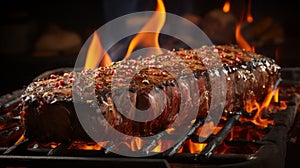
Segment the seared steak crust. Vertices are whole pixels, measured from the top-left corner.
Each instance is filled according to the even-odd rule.
[[[64,141],[89,138],[81,126],[76,115],[74,107],[74,97],[86,105],[96,105],[90,97],[95,97],[103,115],[107,122],[117,130],[129,135],[140,136],[149,136],[166,129],[176,120],[184,120],[189,117],[177,118],[179,111],[188,114],[189,110],[197,108],[198,112],[197,118],[205,118],[208,114],[213,115],[212,103],[224,103],[224,112],[236,111],[243,108],[247,100],[255,100],[260,101],[269,91],[273,89],[275,84],[280,77],[280,68],[273,59],[254,52],[249,52],[235,46],[210,46],[192,50],[171,51],[161,55],[142,58],[123,60],[104,67],[100,67],[96,69],[70,72],[63,75],[51,75],[46,79],[42,79],[29,85],[22,96],[22,121],[26,131],[24,136],[40,141],[53,141],[60,142]],[[121,110],[131,114],[133,118],[141,112],[160,114],[157,118],[143,122],[133,120],[122,114]],[[223,102],[210,102],[213,100],[212,89],[218,89],[217,93],[226,97]]]

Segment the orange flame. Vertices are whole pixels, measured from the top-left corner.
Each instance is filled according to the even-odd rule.
[[[215,126],[213,121],[208,122],[204,123],[204,125],[198,129],[197,129],[195,133],[200,136],[203,137],[208,137],[211,133],[215,134],[216,133],[220,130],[220,127],[217,127]]]
[[[279,101],[279,88],[277,88],[275,92],[274,98],[274,102],[278,103]]]
[[[173,134],[175,132],[175,128],[172,127],[165,130],[168,134]]]
[[[211,135],[211,131],[213,134],[217,134],[222,128],[222,126],[214,126],[214,122],[210,121],[212,122],[206,122],[203,126],[198,128],[195,132],[196,135],[207,138],[208,137]],[[193,154],[197,154],[201,152],[207,144],[208,143],[195,143],[190,140],[186,141],[189,152]]]
[[[255,50],[253,46],[252,48],[249,44],[244,38],[241,33],[241,28],[242,22],[238,22],[240,23],[237,23],[235,33],[235,37],[238,45],[243,48],[247,51],[253,51],[254,53],[254,49]]]
[[[198,154],[204,149],[207,144],[205,143],[195,143],[193,142],[189,139],[187,142],[188,148],[189,146],[190,153],[194,154]]]
[[[249,120],[255,124],[256,125],[262,127],[266,127],[270,124],[273,124],[274,122],[273,120],[263,119],[262,116],[262,112],[269,107],[270,103],[271,103],[272,99],[276,101],[274,102],[278,102],[279,90],[279,88],[275,89],[277,90],[274,90],[267,95],[261,105],[255,100],[249,101],[246,102],[245,106],[245,110],[250,113],[254,111],[257,111],[252,119],[245,118],[241,118],[241,120],[245,121],[249,121]]]
[[[162,150],[162,140],[158,140],[157,142],[157,146],[151,151],[153,152],[161,152]]]
[[[248,23],[252,23],[254,19],[253,18],[251,12],[251,0],[248,0],[248,4],[247,13],[247,21]]]
[[[134,137],[133,140],[132,139],[130,146],[132,147],[130,149],[133,151],[137,151],[141,149],[142,147],[142,139],[138,137]]]
[[[166,18],[166,12],[164,4],[162,0],[157,0],[157,4],[156,11],[151,18],[144,26],[141,30],[142,33],[139,33],[134,37],[129,45],[125,58],[128,58],[131,54],[135,48],[136,48],[140,45],[144,47],[151,47],[160,48],[159,41],[159,33],[161,30],[165,22]],[[147,32],[147,30],[153,30],[154,29],[157,31],[153,32]],[[163,52],[160,50],[155,54],[160,54]]]
[[[69,148],[69,149],[84,150],[99,150],[103,149],[103,148],[108,142],[109,141],[105,141],[96,143],[90,143],[84,142],[77,141],[73,142]]]
[[[235,31],[235,35],[236,41],[239,46],[247,51],[251,51],[254,52],[255,50],[254,46],[252,46],[246,41],[241,32],[242,25],[244,17],[244,16],[245,11],[243,7],[242,10],[243,8],[240,20],[237,24],[236,27]],[[246,18],[249,23],[252,22],[253,22],[253,18],[251,14],[251,1],[249,0],[247,11],[247,18]]]
[[[224,13],[228,13],[230,10],[230,1],[228,0],[226,0],[224,4],[222,9]]]
[[[93,145],[81,144],[77,146],[77,149],[86,150],[101,150],[102,149],[102,145],[98,144]]]
[[[25,140],[25,137],[23,133],[20,138],[14,143],[17,144]]]
[[[55,148],[58,146],[54,144],[51,144],[50,147],[54,149]]]
[[[207,138],[208,137],[212,134],[210,133],[215,134],[216,134],[223,128],[220,126],[215,126],[213,121],[208,122],[204,123],[204,125],[203,126],[198,128],[195,132],[196,135]]]
[[[111,63],[112,63],[112,61],[110,57],[107,52],[103,49],[100,39],[97,33],[95,31],[94,33],[91,42],[89,46],[88,52],[87,53],[86,60],[84,68],[86,69],[90,69],[97,68],[100,62],[101,61],[101,66],[105,66]],[[99,56],[103,55],[104,54],[102,61],[100,60],[102,58]]]
[[[162,0],[157,0],[157,4],[156,11],[150,19],[144,26],[141,30],[142,33],[138,33],[132,40],[129,46],[126,54],[124,58],[128,58],[130,56],[134,49],[140,45],[144,47],[151,47],[160,48],[159,41],[159,33],[161,30],[165,22],[166,18],[166,12],[165,7]],[[87,53],[86,60],[84,67],[86,69],[90,69],[97,68],[100,62],[101,61],[100,67],[101,66],[105,66],[112,63],[111,57],[109,55],[103,48],[99,37],[97,33],[95,32],[94,32],[92,40]],[[149,30],[153,30],[154,28],[155,32],[146,32]],[[155,54],[160,54],[163,52],[160,50]],[[102,61],[100,60],[100,56],[104,54]]]

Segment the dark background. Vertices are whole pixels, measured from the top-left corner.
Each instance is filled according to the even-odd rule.
[[[63,29],[77,33],[81,37],[83,42],[97,29],[106,22],[115,18],[132,12],[155,9],[155,1],[141,1],[127,0],[126,2],[114,0],[100,1],[91,0],[67,1],[39,1],[35,2],[31,1],[12,0],[10,1],[1,2],[0,28],[1,35],[1,49],[0,54],[1,58],[0,69],[1,80],[0,85],[0,95],[11,92],[17,89],[23,88],[32,81],[34,77],[48,70],[64,67],[72,67],[76,61],[77,55],[76,51],[64,53],[57,53],[52,56],[39,56],[34,47],[37,39],[46,31],[49,26],[54,24],[59,26]],[[298,6],[295,2],[291,1],[267,0],[252,0],[252,14],[255,20],[268,16],[279,22],[284,29],[285,35],[285,41],[279,46],[270,46],[257,51],[269,56],[275,59],[275,49],[279,47],[280,58],[276,60],[281,67],[299,67],[299,56],[297,50],[300,38],[298,24],[299,17]],[[189,13],[202,18],[206,13],[213,9],[223,8],[224,0],[167,0],[165,2],[167,12],[182,15]],[[237,6],[242,0],[231,0],[233,6]],[[1,28],[9,26],[13,29],[1,29]],[[22,25],[28,26],[27,29],[22,29]]]

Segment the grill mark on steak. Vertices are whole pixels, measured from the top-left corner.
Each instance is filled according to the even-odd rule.
[[[22,96],[22,122],[25,128],[25,136],[38,141],[54,141],[59,142],[80,139],[89,139],[78,120],[73,105],[72,91],[80,98],[87,100],[96,93],[97,104],[106,120],[113,127],[124,134],[138,136],[150,136],[166,129],[176,120],[184,120],[188,118],[188,114],[191,109],[198,108],[197,118],[205,118],[211,106],[212,94],[212,89],[217,89],[217,93],[226,94],[226,102],[219,102],[225,104],[224,114],[244,108],[245,101],[252,99],[260,100],[273,88],[276,82],[280,77],[280,68],[273,59],[253,52],[248,52],[235,46],[223,46],[218,46],[205,47],[193,50],[183,50],[170,52],[159,56],[153,56],[135,60],[123,60],[110,65],[92,70],[85,70],[78,72],[71,72],[63,75],[53,76],[29,84]],[[142,122],[134,121],[121,114],[116,103],[126,111],[133,115],[139,110],[148,110],[157,113],[161,112],[160,116],[150,121]],[[212,86],[210,82],[222,83],[225,79],[226,89],[222,86]],[[97,118],[96,114],[86,114],[91,116],[91,122],[96,122]],[[183,118],[177,118],[179,110],[186,114]],[[81,102],[89,107],[93,102]],[[128,105],[123,102],[130,102]]]

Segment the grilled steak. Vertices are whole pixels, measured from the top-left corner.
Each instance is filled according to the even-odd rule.
[[[95,69],[70,72],[63,75],[51,75],[47,78],[31,83],[26,89],[22,96],[22,122],[25,128],[25,136],[38,141],[54,141],[59,142],[80,139],[89,139],[77,118],[86,115],[86,120],[97,121],[97,115],[103,115],[106,123],[124,134],[138,136],[150,136],[168,128],[176,120],[183,121],[190,119],[188,113],[196,109],[196,119],[203,119],[208,115],[213,116],[218,107],[224,106],[224,113],[237,111],[243,108],[247,100],[255,100],[260,101],[270,90],[274,89],[274,85],[280,77],[280,68],[273,59],[253,52],[249,52],[234,46],[219,46],[202,47],[198,49],[173,51],[157,56],[153,56],[142,58],[122,60],[107,66]],[[74,106],[75,101],[87,109],[86,112],[81,112],[76,114]],[[92,106],[98,106],[99,110],[93,113],[88,110]],[[99,136],[107,130],[99,130]],[[146,120],[138,121],[146,116]],[[183,114],[178,118],[178,112]]]

